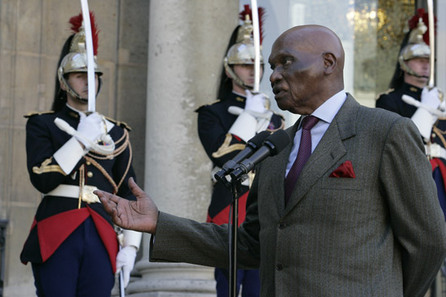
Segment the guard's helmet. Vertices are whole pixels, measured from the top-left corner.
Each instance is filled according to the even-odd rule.
[[[251,21],[249,5],[245,5],[245,10],[239,14],[243,17],[244,22],[239,28],[237,33],[237,37],[235,43],[229,49],[224,59],[224,65],[225,69],[233,80],[234,80],[240,85],[246,88],[252,88],[248,86],[236,75],[231,66],[239,64],[239,65],[246,64],[254,64],[255,58],[255,52],[253,38],[252,34],[253,32],[253,26]],[[260,24],[261,26],[261,17],[263,14],[263,8],[259,8],[259,16]],[[264,64],[264,60],[262,55],[260,52],[260,62],[262,66]],[[262,31],[260,26],[260,32]]]
[[[81,98],[71,87],[66,80],[68,73],[87,72],[87,64],[86,43],[85,32],[83,22],[82,14],[81,14],[70,19],[71,28],[75,33],[72,39],[69,51],[62,60],[58,69],[58,77],[60,84],[65,86],[68,93],[79,100],[86,101],[89,99],[85,98]],[[94,58],[94,67],[95,73],[101,76],[102,72],[98,65],[96,55],[97,55],[98,41],[98,34],[94,20],[94,14],[90,13],[93,40]],[[101,80],[99,79],[98,93],[101,85]]]
[[[240,26],[237,35],[237,40],[235,44],[229,49],[225,58],[225,63],[230,65],[241,64],[254,64],[255,57],[255,53],[253,41],[252,34],[253,29],[251,21],[247,15],[247,18],[242,26]],[[264,63],[262,54],[260,60],[262,65]]]
[[[430,48],[423,40],[423,34],[426,32],[427,28],[421,19],[420,20],[416,28],[412,30],[409,36],[408,44],[401,50],[399,57],[399,62],[402,69],[407,72],[412,72],[405,62],[414,58],[429,58],[431,53]]]
[[[417,58],[429,58],[431,53],[430,47],[424,40],[425,33],[428,29],[424,23],[421,15],[418,19],[418,22],[414,28],[410,31],[408,41],[406,46],[404,46],[400,52],[398,59],[400,66],[403,71],[415,76],[420,76],[410,68],[406,62],[412,59]]]

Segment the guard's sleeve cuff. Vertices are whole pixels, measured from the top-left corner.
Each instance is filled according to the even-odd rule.
[[[123,231],[124,239],[124,246],[132,246],[136,248],[137,251],[139,249],[142,236],[142,233],[137,231],[124,229]]]
[[[73,137],[68,141],[58,150],[56,152],[53,156],[54,158],[61,168],[68,176],[71,172],[79,161],[87,152],[75,137]]]
[[[255,117],[247,112],[242,112],[237,118],[229,130],[228,133],[230,133],[237,136],[246,142],[256,135],[256,131],[257,125],[257,121]]]
[[[418,129],[422,137],[423,137],[427,142],[430,138],[432,127],[435,122],[437,118],[437,117],[433,115],[427,110],[421,107],[416,110],[416,111],[410,119],[414,122]]]

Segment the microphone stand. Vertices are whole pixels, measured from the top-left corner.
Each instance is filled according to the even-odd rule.
[[[231,182],[231,188],[233,197],[231,211],[231,224],[229,234],[229,253],[230,257],[229,268],[229,297],[237,297],[237,287],[236,283],[237,277],[237,243],[238,221],[238,202],[239,194],[241,187],[241,179],[232,179]]]
[[[237,288],[236,284],[237,274],[237,243],[238,221],[238,203],[239,193],[241,189],[242,182],[246,177],[246,175],[242,175],[235,177],[231,177],[230,182],[226,177],[222,176],[216,176],[217,179],[224,184],[226,188],[231,189],[232,195],[233,197],[231,205],[231,211],[230,213],[231,217],[230,221],[228,225],[229,257],[229,297],[237,297]]]

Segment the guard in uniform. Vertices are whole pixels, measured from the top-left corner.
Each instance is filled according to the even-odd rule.
[[[31,262],[34,276],[37,296],[70,297],[80,296],[109,297],[114,284],[114,273],[121,269],[125,280],[123,285],[127,285],[141,239],[141,233],[124,229],[120,248],[115,230],[109,216],[104,210],[98,198],[93,192],[96,189],[112,192],[128,199],[135,199],[127,185],[128,178],[135,176],[132,166],[132,153],[127,125],[105,117],[97,113],[87,114],[88,99],[87,62],[85,43],[85,34],[82,24],[82,14],[70,19],[74,34],[67,39],[61,53],[56,81],[55,97],[52,112],[27,114],[26,137],[27,167],[32,184],[42,195],[34,220],[20,256],[22,263]],[[91,14],[94,49],[96,59],[97,47],[97,33],[93,14]],[[99,93],[101,72],[95,60],[96,86]]]
[[[233,200],[233,194],[224,184],[215,180],[214,175],[225,163],[233,158],[246,147],[246,142],[258,133],[265,130],[273,131],[284,128],[284,122],[283,118],[269,110],[269,101],[264,94],[252,94],[251,92],[254,82],[254,47],[252,37],[252,26],[249,6],[245,4],[245,10],[239,14],[244,22],[234,30],[229,43],[227,53],[224,59],[224,68],[222,72],[220,86],[218,92],[218,99],[214,104],[201,106],[198,110],[198,131],[201,142],[207,154],[213,163],[214,168],[211,174],[213,181],[213,189],[211,202],[208,211],[207,221],[220,225],[229,223],[230,207]],[[244,270],[238,269],[237,274],[237,293],[242,288],[242,296],[259,296],[260,287],[259,270]],[[229,273],[227,269],[215,268],[215,277],[217,284],[217,297],[227,297],[229,293],[228,285]],[[239,206],[239,225],[244,221],[246,212],[246,203],[249,187],[249,180],[245,180],[239,192],[240,196],[238,200]],[[262,15],[263,8],[259,8],[259,16]],[[263,71],[263,56],[261,60]]]
[[[379,95],[376,102],[376,107],[383,108],[397,113],[405,117],[411,118],[418,128],[425,144],[426,153],[432,165],[433,176],[437,185],[437,189],[440,205],[446,218],[446,192],[445,188],[446,174],[446,141],[445,137],[446,133],[446,121],[444,116],[437,116],[446,109],[442,94],[436,87],[432,88],[427,88],[430,72],[430,48],[428,44],[428,32],[425,23],[427,23],[427,14],[423,9],[419,9],[416,15],[409,20],[409,25],[410,31],[403,42],[402,48],[399,54],[398,61],[398,65],[390,85],[391,89],[384,93]]]

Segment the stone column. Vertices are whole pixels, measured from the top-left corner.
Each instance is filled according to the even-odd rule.
[[[154,199],[160,210],[204,222],[210,198],[210,176],[211,164],[204,152],[197,134],[197,117],[195,111],[200,105],[213,102],[225,51],[230,35],[238,22],[238,0],[191,1],[177,0],[151,0],[150,5],[149,24],[148,76],[147,93],[145,179],[144,188]],[[149,235],[145,234],[143,240],[143,251],[142,258],[135,267],[142,275],[141,279],[132,281],[127,289],[128,296],[215,296],[215,285],[212,268],[180,263],[176,264],[152,263],[148,261],[148,245]]]

